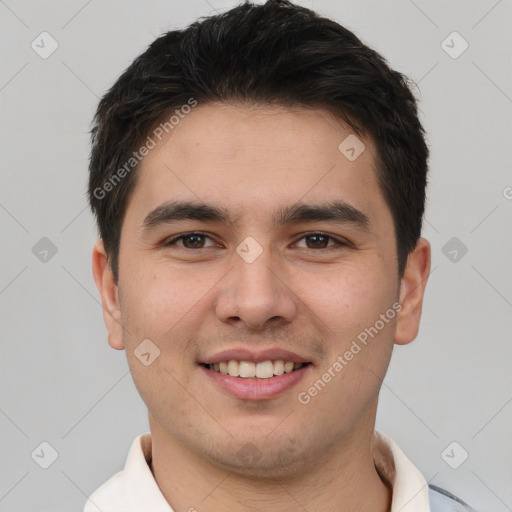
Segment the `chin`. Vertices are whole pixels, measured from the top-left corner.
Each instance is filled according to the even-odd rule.
[[[305,466],[310,465],[303,453],[299,453],[295,447],[291,447],[288,439],[280,446],[271,446],[267,439],[264,437],[259,440],[232,443],[239,448],[229,452],[210,454],[210,458],[213,463],[232,473],[247,476],[260,480],[267,480],[284,479],[291,477],[303,471]]]

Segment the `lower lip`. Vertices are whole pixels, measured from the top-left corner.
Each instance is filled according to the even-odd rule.
[[[273,398],[290,389],[300,381],[309,370],[311,363],[297,370],[279,376],[275,376],[267,379],[249,379],[230,376],[207,368],[201,365],[200,367],[212,381],[222,389],[228,392],[236,398],[246,400],[264,400]]]

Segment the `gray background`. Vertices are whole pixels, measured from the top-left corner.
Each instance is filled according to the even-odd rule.
[[[0,367],[0,512],[81,510],[88,495],[123,466],[131,442],[140,433],[148,430],[146,411],[129,375],[125,354],[108,347],[99,296],[91,274],[91,252],[97,233],[85,199],[90,121],[99,98],[126,67],[158,34],[236,4],[231,1],[200,0],[174,1],[44,1],[0,0],[1,73],[0,77],[1,141],[0,223],[2,246],[0,273],[0,309],[2,332]],[[393,438],[430,482],[446,488],[481,510],[512,511],[512,346],[510,342],[512,297],[512,229],[511,117],[512,7],[511,0],[445,1],[407,0],[385,1],[316,1],[299,2],[345,25],[418,83],[422,116],[432,152],[428,207],[424,234],[433,246],[433,271],[428,285],[420,336],[410,345],[396,348],[381,393],[377,428]],[[49,32],[60,46],[48,59],[42,59],[30,46],[43,30]],[[469,43],[469,48],[455,59],[447,53],[441,43],[455,30]],[[41,262],[37,244],[44,236],[51,240],[58,251]],[[46,470],[38,465],[50,461],[51,449],[39,446],[46,440],[58,453],[58,459]],[[452,54],[462,48],[460,39],[448,39]]]

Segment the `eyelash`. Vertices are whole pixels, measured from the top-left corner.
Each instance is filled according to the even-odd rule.
[[[308,250],[312,250],[316,251],[321,250],[325,251],[327,250],[350,246],[350,243],[346,241],[343,241],[325,233],[321,232],[311,232],[305,234],[297,240],[297,242],[305,238],[316,236],[320,236],[329,239],[337,243],[333,246],[330,246],[325,248],[317,249],[311,248],[313,249],[305,248]],[[187,232],[168,240],[163,243],[164,247],[167,247],[176,244],[176,242],[185,238],[196,235],[212,239],[206,233],[200,232]],[[201,249],[207,249],[208,247],[193,249],[188,248],[183,246],[179,246],[185,249],[192,251],[197,251]]]

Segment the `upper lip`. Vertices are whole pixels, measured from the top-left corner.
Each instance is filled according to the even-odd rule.
[[[312,362],[311,359],[304,358],[296,353],[286,350],[278,348],[270,348],[263,350],[249,350],[245,348],[236,348],[232,349],[228,349],[217,352],[215,354],[206,357],[200,361],[203,364],[213,364],[231,360],[252,362],[257,363],[270,360],[272,361],[281,360],[286,361],[291,361],[295,363],[305,363]]]

